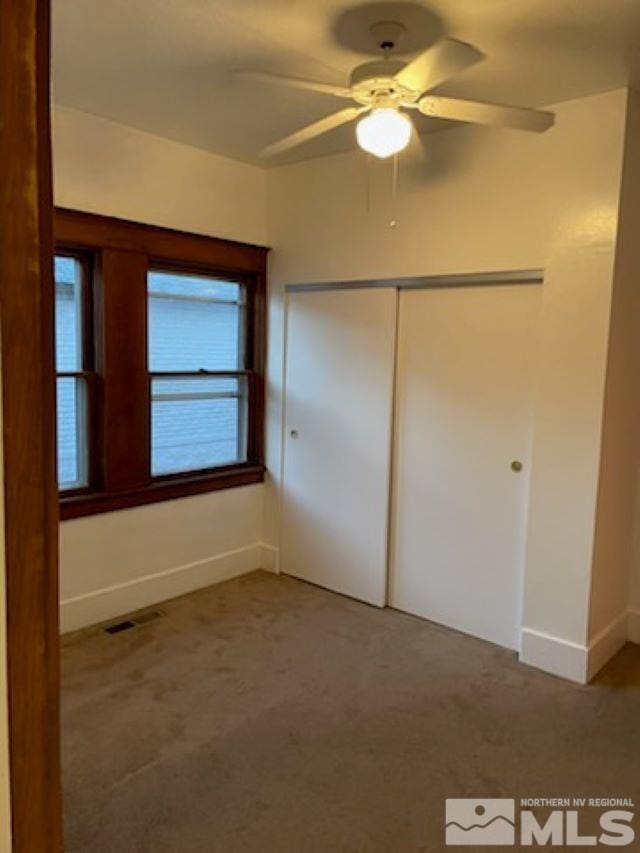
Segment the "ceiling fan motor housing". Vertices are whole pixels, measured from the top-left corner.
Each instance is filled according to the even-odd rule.
[[[387,96],[392,101],[414,102],[420,93],[415,93],[400,85],[393,77],[406,66],[405,62],[388,58],[381,60],[368,62],[355,68],[350,77],[353,98],[362,105],[370,105]]]

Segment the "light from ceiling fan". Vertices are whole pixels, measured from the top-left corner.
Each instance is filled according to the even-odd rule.
[[[386,158],[405,149],[409,143],[411,137],[412,125],[408,117],[394,108],[385,108],[373,109],[371,114],[361,119],[356,126],[356,136],[358,144],[362,149],[380,158]]]

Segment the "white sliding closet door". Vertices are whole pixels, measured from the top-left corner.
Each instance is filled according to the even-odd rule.
[[[390,604],[395,607],[511,648],[519,646],[526,514],[527,510],[532,418],[532,370],[535,329],[542,287],[534,285],[513,285],[407,291],[401,293],[399,310],[392,564],[390,570]],[[511,470],[513,462],[522,464],[522,471]]]
[[[281,565],[284,572],[378,606],[385,605],[386,593],[389,481],[397,294],[394,289],[355,290],[290,293],[288,307],[282,550]]]

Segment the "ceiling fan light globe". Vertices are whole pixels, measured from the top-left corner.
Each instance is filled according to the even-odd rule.
[[[383,108],[375,110],[369,115],[361,119],[356,126],[356,136],[358,144],[362,149],[382,159],[389,157],[405,149],[409,143],[411,137],[412,125],[408,117],[397,110],[392,108]]]

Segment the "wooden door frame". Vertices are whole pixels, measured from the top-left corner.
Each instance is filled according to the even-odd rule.
[[[55,467],[55,398],[53,340],[53,212],[51,174],[49,92],[50,60],[50,0],[0,0],[0,161],[4,165],[0,189],[0,321],[4,463],[5,555],[7,615],[7,661],[12,853],[59,853],[62,849],[61,782],[59,732],[58,536],[58,506]]]

